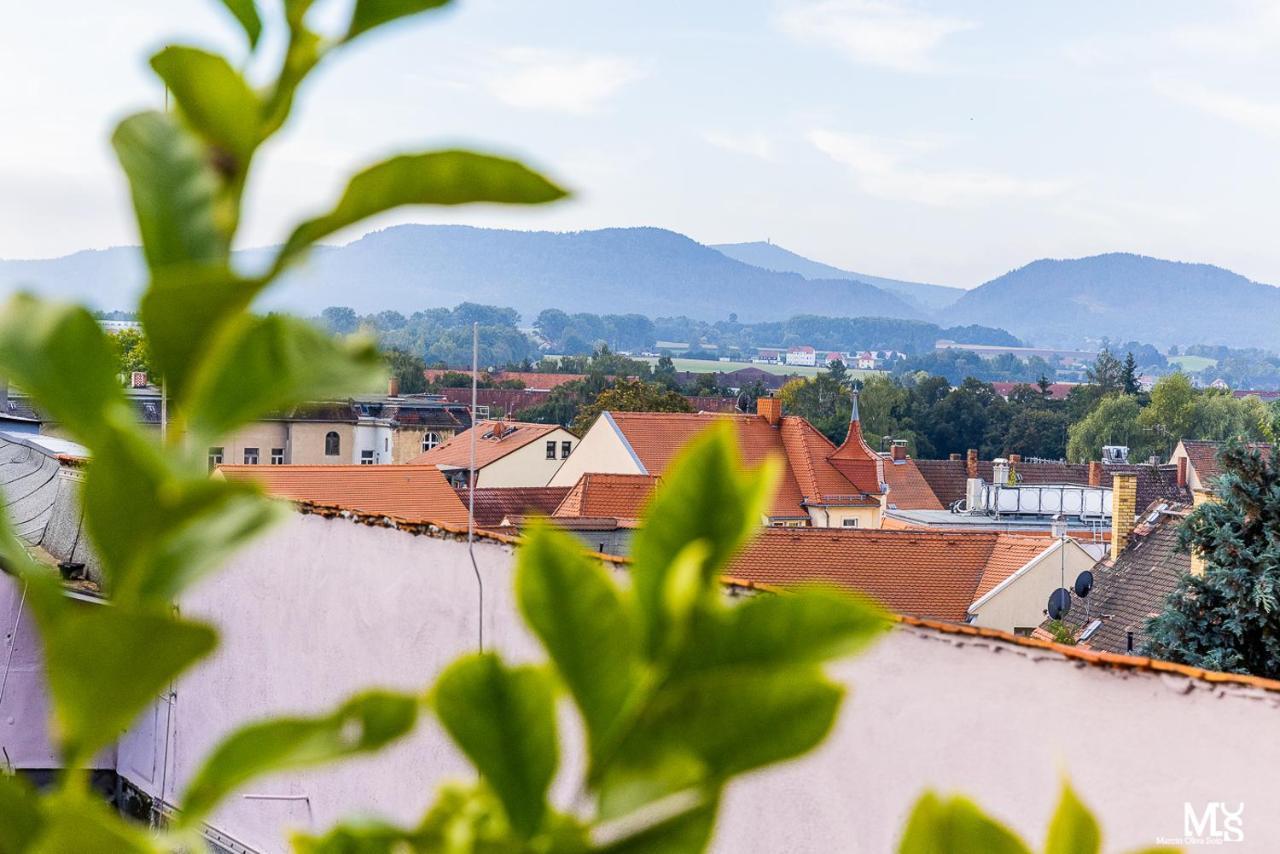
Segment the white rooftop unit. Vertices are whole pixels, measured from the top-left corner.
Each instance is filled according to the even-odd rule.
[[[1110,519],[1112,512],[1112,490],[1107,487],[1066,484],[1049,484],[1039,485],[988,483],[978,478],[971,478],[967,482],[964,512],[1006,516],[1052,516],[1059,513],[1085,521],[1097,521]]]

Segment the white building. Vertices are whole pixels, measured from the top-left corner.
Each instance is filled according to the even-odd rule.
[[[790,347],[785,356],[785,363],[790,366],[805,366],[812,367],[816,366],[816,361],[817,357],[815,348],[808,346]]]

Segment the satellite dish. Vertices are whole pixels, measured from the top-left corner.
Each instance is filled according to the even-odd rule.
[[[1087,597],[1093,588],[1094,584],[1094,577],[1092,571],[1084,570],[1076,579],[1074,585],[1074,591],[1076,595],[1082,598]]]
[[[1065,616],[1070,610],[1071,604],[1071,598],[1070,591],[1065,588],[1058,588],[1049,597],[1047,610],[1048,614],[1051,619],[1058,620]]]

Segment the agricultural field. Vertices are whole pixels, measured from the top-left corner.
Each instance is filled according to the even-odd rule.
[[[1183,355],[1168,358],[1169,364],[1179,367],[1184,373],[1194,373],[1217,365],[1217,360],[1212,358],[1192,355]]]
[[[747,368],[757,368],[770,373],[781,375],[798,375],[808,377],[814,376],[822,372],[824,368],[793,366],[777,364],[759,364],[746,361],[730,361],[726,362],[673,357],[673,362],[676,370],[697,373],[729,372]],[[861,378],[882,372],[849,369],[850,375]],[[633,357],[656,365],[658,357]]]

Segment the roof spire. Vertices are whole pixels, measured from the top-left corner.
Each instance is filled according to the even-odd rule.
[[[851,425],[860,423],[859,404],[859,391],[855,387],[852,391],[852,404],[850,420]]]

